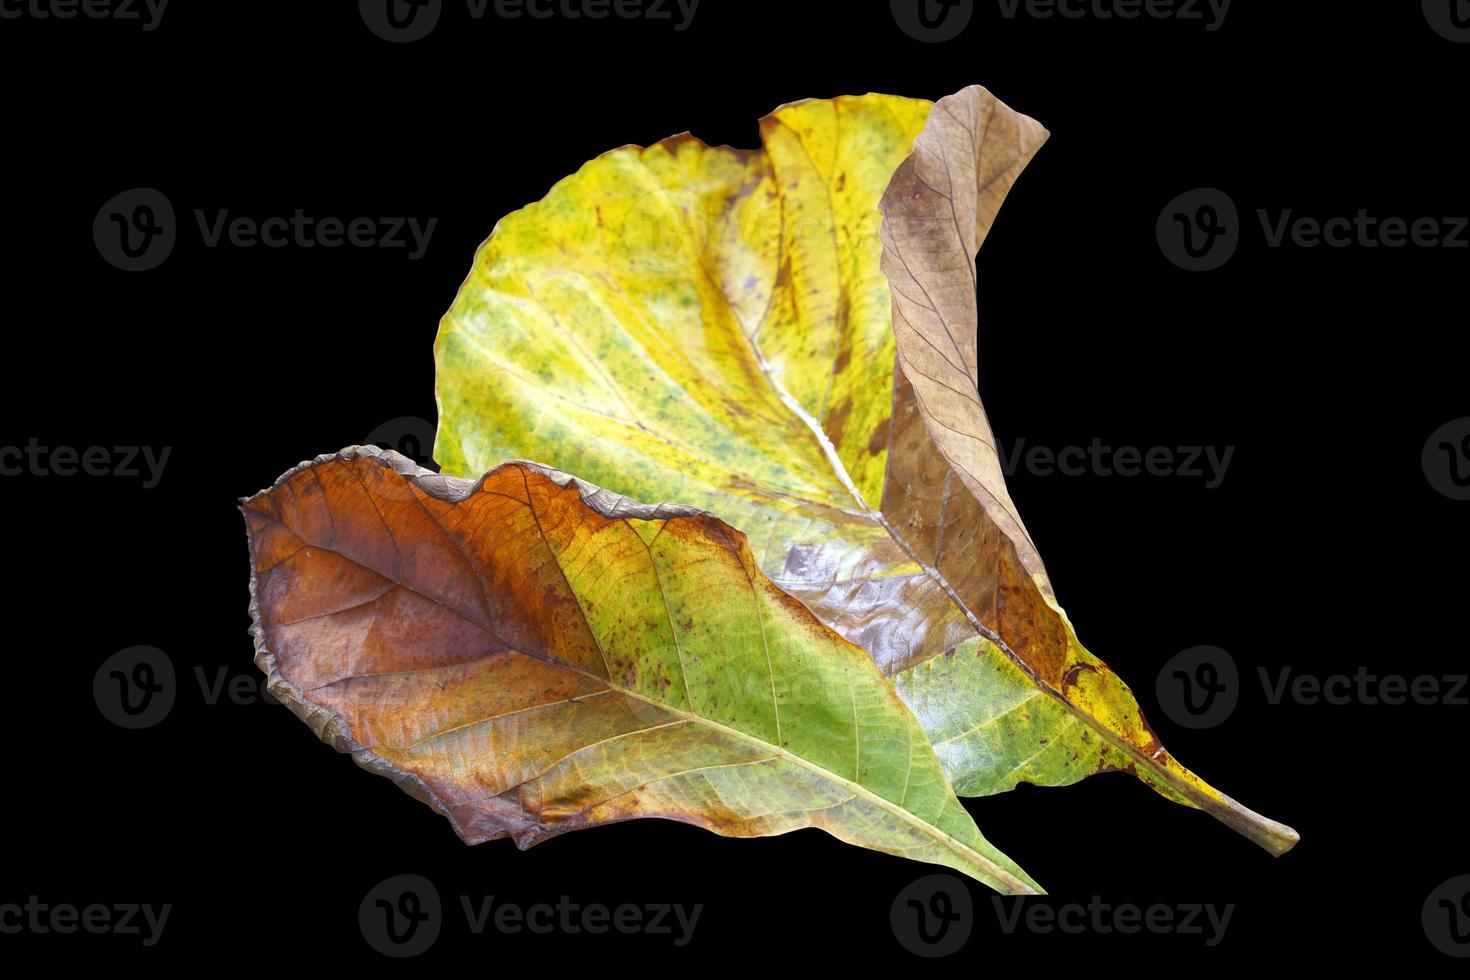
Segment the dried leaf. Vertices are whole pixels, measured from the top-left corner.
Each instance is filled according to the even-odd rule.
[[[1008,494],[977,392],[975,254],[1012,182],[1047,134],[1039,125],[974,86],[937,104],[879,95],[795,103],[763,119],[760,152],[706,146],[686,134],[643,149],[627,146],[591,161],[537,203],[504,218],[481,248],[435,344],[440,421],[435,456],[447,472],[476,473],[510,456],[557,464],[634,499],[675,499],[712,512],[749,534],[759,567],[836,631],[866,649],[920,720],[960,794],[998,793],[1021,781],[1060,786],[1101,770],[1126,769],[1166,796],[1206,810],[1276,854],[1295,843],[1295,831],[1243,808],[1176,763],[1151,732],[1127,686],[1078,644]]]
[[[1016,865],[986,842],[949,786],[923,731],[864,652],[834,634],[757,570],[743,534],[692,508],[637,503],[533,464],[506,463],[474,483],[423,471],[404,457],[370,448],[349,449],[298,467],[244,505],[252,551],[252,631],[270,690],[327,742],[443,813],[469,844],[509,835],[522,848],[565,831],[639,817],[668,817],[732,836],[764,836],[814,825],[859,846],[955,868],[1007,893],[1040,890]]]

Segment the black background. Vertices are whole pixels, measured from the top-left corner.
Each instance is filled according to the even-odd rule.
[[[173,3],[155,32],[120,22],[0,20],[0,75],[5,89],[3,445],[173,447],[157,489],[126,478],[6,476],[6,831],[0,901],[170,903],[175,907],[156,947],[122,936],[0,935],[0,954],[234,964],[383,962],[358,932],[357,903],[381,878],[411,871],[435,882],[449,915],[438,944],[415,963],[452,970],[536,958],[547,968],[777,967],[797,958],[915,966],[888,926],[893,896],[931,869],[844,845],[817,831],[740,841],[657,820],[569,834],[522,853],[506,840],[466,849],[438,815],[330,750],[278,705],[205,703],[193,671],[252,678],[245,534],[235,503],[302,459],[355,443],[395,416],[434,417],[432,338],[479,244],[500,216],[533,200],[599,151],[690,130],[709,143],[758,146],[757,119],[788,100],[877,91],[934,99],[977,81],[1053,133],[1010,196],[981,255],[981,392],[1002,443],[1237,447],[1220,488],[1189,478],[1014,475],[1011,489],[1082,640],[1129,681],[1172,752],[1216,786],[1302,832],[1302,844],[1280,860],[1120,774],[967,802],[984,832],[1063,901],[1236,903],[1225,942],[1208,951],[1198,936],[1003,935],[983,888],[969,945],[933,969],[1019,968],[1030,957],[1337,965],[1382,950],[1441,969],[1457,965],[1428,944],[1418,918],[1430,889],[1470,868],[1460,796],[1465,707],[1268,705],[1254,676],[1258,664],[1304,672],[1463,673],[1465,507],[1432,489],[1419,462],[1428,435],[1465,409],[1461,249],[1267,248],[1255,211],[1412,217],[1465,215],[1463,97],[1470,50],[1431,31],[1418,4],[1234,3],[1219,31],[1181,20],[1005,19],[986,1],[958,40],[924,45],[900,32],[886,4],[703,0],[688,31],[652,21],[470,21],[454,0],[430,38],[394,46],[371,35],[352,3]],[[457,904],[461,893],[511,902],[704,903],[693,942],[676,950],[667,936],[469,935]],[[202,248],[192,209],[266,217],[300,208],[313,215],[438,217],[429,251]],[[1239,710],[1215,730],[1184,730],[1157,709],[1153,678],[1170,655],[1200,643],[1230,650],[1246,679]],[[1161,256],[1154,221],[1171,197],[1201,185],[1227,190],[1242,212],[1243,243],[1222,270],[1188,274]],[[181,242],[160,269],[130,275],[102,261],[91,222],[108,197],[138,185],[161,189],[181,215]],[[110,725],[91,700],[91,677],[108,654],[138,643],[166,650],[180,677],[177,704],[163,723],[135,733]]]

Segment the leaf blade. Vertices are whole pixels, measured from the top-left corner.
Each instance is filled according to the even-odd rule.
[[[910,383],[914,405],[932,444],[917,452],[939,452],[981,510],[970,520],[990,537],[997,581],[1008,584],[989,625],[974,615],[978,600],[954,593],[989,649],[1009,657],[1048,695],[1102,738],[1098,767],[1128,770],[1167,798],[1203,809],[1274,854],[1285,853],[1300,839],[1293,829],[1254,812],[1214,789],[1171,757],[1148,724],[1126,684],[1080,644],[1056,597],[1040,556],[1007,491],[993,433],[978,395],[974,259],[1010,186],[1047,137],[1044,129],[976,86],[938,101],[912,153],[897,170],[882,199],[883,270],[893,287],[893,319],[899,370]],[[943,559],[937,544],[933,564],[942,571]],[[971,271],[968,280],[953,273],[958,265]],[[1068,740],[1080,739],[1081,729],[1072,728]]]
[[[1163,752],[1126,685],[1078,643],[1007,490],[978,393],[974,256],[1012,182],[1046,137],[1040,126],[974,86],[935,105],[877,95],[787,105],[762,122],[764,151],[706,147],[686,135],[644,149],[622,148],[590,162],[541,201],[504,219],[484,245],[436,340],[436,385],[441,411],[435,454],[447,471],[473,473],[508,455],[549,460],[635,498],[681,500],[717,514],[749,534],[760,568],[840,634],[867,650],[936,740],[949,738],[952,715],[969,713],[974,737],[941,746],[951,781],[968,792],[997,792],[1022,780],[1061,786],[1096,771],[1126,769],[1169,798],[1201,807],[1278,854],[1296,834],[1221,795]],[[934,680],[954,673],[924,668],[963,651],[986,662],[969,673],[1000,686],[997,691],[965,691]],[[980,734],[989,703],[1030,697],[1028,724],[995,725]],[[536,370],[570,344],[602,367],[600,380],[592,369]]]
[[[251,540],[253,634],[273,692],[328,742],[435,807],[469,843],[509,835],[522,847],[579,827],[645,816],[673,818],[733,836],[758,836],[814,825],[860,846],[947,865],[1007,892],[1035,892],[1035,883],[985,840],[954,796],[920,728],[862,651],[844,642],[760,574],[738,532],[691,508],[641,505],[531,464],[507,464],[472,484],[420,471],[400,456],[357,447],[298,468],[244,505]]]

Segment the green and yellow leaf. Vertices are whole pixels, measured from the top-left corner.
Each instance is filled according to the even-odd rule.
[[[676,500],[713,513],[747,533],[757,565],[833,630],[864,648],[916,714],[960,794],[1001,792],[1020,781],[1061,786],[1102,770],[1125,769],[1171,799],[1202,808],[1277,854],[1296,842],[1295,832],[1248,810],[1203,782],[1164,751],[1125,684],[1079,644],[1005,486],[977,389],[975,256],[1011,183],[1047,135],[1038,124],[973,86],[936,104],[878,94],[784,106],[762,121],[763,150],[707,146],[685,134],[645,148],[625,147],[594,159],[538,202],[504,218],[483,246],[440,330],[436,350],[439,427],[435,456],[446,472],[474,475],[509,457],[542,460],[637,500]]]
[[[270,690],[327,742],[434,807],[469,844],[509,835],[522,847],[570,830],[640,817],[663,817],[746,838],[816,826],[854,845],[953,868],[1009,894],[1040,891],[1028,876],[984,839],[950,787],[921,727],[865,653],[832,632],[758,570],[743,534],[692,507],[642,505],[535,464],[506,463],[474,482],[432,474],[398,454],[353,448],[298,467],[244,505],[251,545],[253,635]]]

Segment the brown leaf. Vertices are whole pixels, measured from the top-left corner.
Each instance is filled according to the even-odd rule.
[[[977,632],[1018,664],[1039,688],[1102,737],[1101,767],[1128,769],[1168,797],[1204,809],[1275,854],[1290,849],[1299,838],[1294,830],[1253,812],[1211,787],[1173,759],[1145,721],[1130,690],[1107,666],[1082,647],[1057,600],[1039,554],[1008,494],[992,430],[978,395],[976,254],[1015,178],[1048,136],[1039,123],[1006,107],[982,88],[972,87],[937,102],[911,154],[897,170],[881,201],[882,270],[890,285],[897,358],[894,427],[903,437],[892,441],[882,509],[890,523],[910,529],[901,535],[912,551],[933,572]],[[938,472],[946,474],[937,502],[931,492]],[[917,418],[928,438],[911,432]]]

